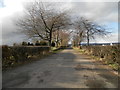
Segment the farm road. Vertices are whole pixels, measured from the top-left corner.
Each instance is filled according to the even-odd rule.
[[[78,52],[72,49],[66,49],[56,54],[54,54],[45,58],[41,60],[36,61],[30,64],[25,65],[9,71],[3,73],[3,77],[2,75],[3,81],[3,88],[10,88],[8,87],[15,88],[117,88],[118,86],[118,76],[112,72],[114,71],[106,65],[104,65],[101,63],[93,60],[88,56],[79,54]]]

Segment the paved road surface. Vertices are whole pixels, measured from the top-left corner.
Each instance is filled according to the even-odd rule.
[[[90,59],[90,57],[83,55],[80,54],[76,51],[72,49],[66,49],[60,52],[61,53],[54,54],[48,57],[41,60],[36,61],[30,64],[25,65],[17,68],[13,70],[8,71],[3,73],[3,88],[11,87],[18,88],[114,88],[118,87],[118,79],[117,75],[115,75],[109,67],[98,62],[96,62]]]

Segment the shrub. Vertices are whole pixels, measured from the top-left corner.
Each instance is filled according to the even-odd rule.
[[[47,42],[45,41],[36,41],[35,45],[38,46],[47,46]]]
[[[40,45],[43,46],[47,46],[47,42],[45,41],[40,41]]]
[[[38,46],[40,46],[40,42],[38,41],[36,41],[35,45]]]
[[[55,47],[55,43],[53,41],[51,44],[52,47]]]
[[[22,44],[23,46],[27,46],[27,42],[24,42],[23,40]],[[15,46],[15,45],[14,44],[14,46]]]

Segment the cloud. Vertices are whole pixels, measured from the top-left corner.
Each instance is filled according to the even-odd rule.
[[[99,37],[98,39],[96,36],[96,42],[101,43],[105,43],[103,42],[110,43],[118,42],[118,33],[114,33],[114,34],[109,35],[103,38]]]
[[[111,21],[113,22],[117,22],[118,18],[118,3],[116,2],[74,2],[76,3],[72,3],[72,11],[73,15],[78,16],[84,16],[91,19],[96,20],[98,22],[103,22],[101,23],[105,22],[109,22]]]
[[[115,43],[119,42],[120,37],[118,37],[118,33],[114,33],[110,34],[106,36],[95,36],[94,39],[90,39],[90,43]],[[86,43],[86,40],[84,40],[83,43]]]
[[[71,0],[74,2],[119,2],[119,0]]]
[[[12,16],[2,18],[2,28],[1,26],[2,30],[1,33],[2,31],[2,38],[1,36],[2,40],[0,39],[2,42],[3,43],[0,43],[1,44],[5,45],[5,44],[9,45],[13,45],[13,43],[20,43],[28,38],[24,35],[26,34],[20,33],[22,32],[18,30],[16,24],[15,26],[14,18],[15,20],[16,16],[14,16],[10,15]]]
[[[96,0],[89,0],[91,1],[85,0],[69,0],[66,2],[63,0],[52,0],[52,2],[62,2],[64,3],[59,3],[61,4],[56,6],[59,6],[67,10],[70,9],[70,11],[72,14],[73,18],[77,16],[84,16],[90,19],[99,23],[100,24],[108,24],[110,26],[108,23],[113,23],[113,22],[117,23],[118,21],[118,5],[117,1],[119,0],[114,0],[117,2],[111,2],[107,0],[104,0],[108,2],[103,2],[98,0],[99,2],[94,1]],[[2,32],[3,39],[3,43],[6,44],[12,44],[14,42],[20,42],[25,39],[25,36],[23,34],[15,33],[17,32],[16,27],[14,23],[13,17],[15,19],[20,16],[19,15],[23,13],[23,9],[22,2],[23,4],[24,0],[17,0],[8,1],[10,0],[5,0],[5,4],[3,4],[7,7],[0,8],[0,12],[2,12],[0,16],[0,19],[2,19],[2,22],[0,22],[0,27],[2,23],[2,28],[0,28],[3,33]],[[116,41],[118,36],[116,35],[113,36],[115,37],[110,37],[109,36],[110,40],[106,39],[106,41],[98,38],[97,39],[96,41],[99,42],[99,41],[104,42]],[[25,1],[26,2],[30,0]],[[46,1],[48,0],[44,0]]]

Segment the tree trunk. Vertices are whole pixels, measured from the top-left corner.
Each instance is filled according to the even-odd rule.
[[[52,35],[52,30],[50,30],[50,35],[49,33],[50,37],[49,42],[49,46],[51,47]]]
[[[89,34],[87,37],[87,46],[89,46]]]
[[[58,40],[56,43],[56,47],[58,47],[58,42],[59,44]]]
[[[89,29],[87,32],[87,46],[89,46]]]
[[[56,47],[58,47],[59,39],[59,27],[58,30],[56,34]]]
[[[82,49],[81,44],[81,39],[79,42],[79,48]]]
[[[51,40],[49,40],[49,45],[51,48]]]

